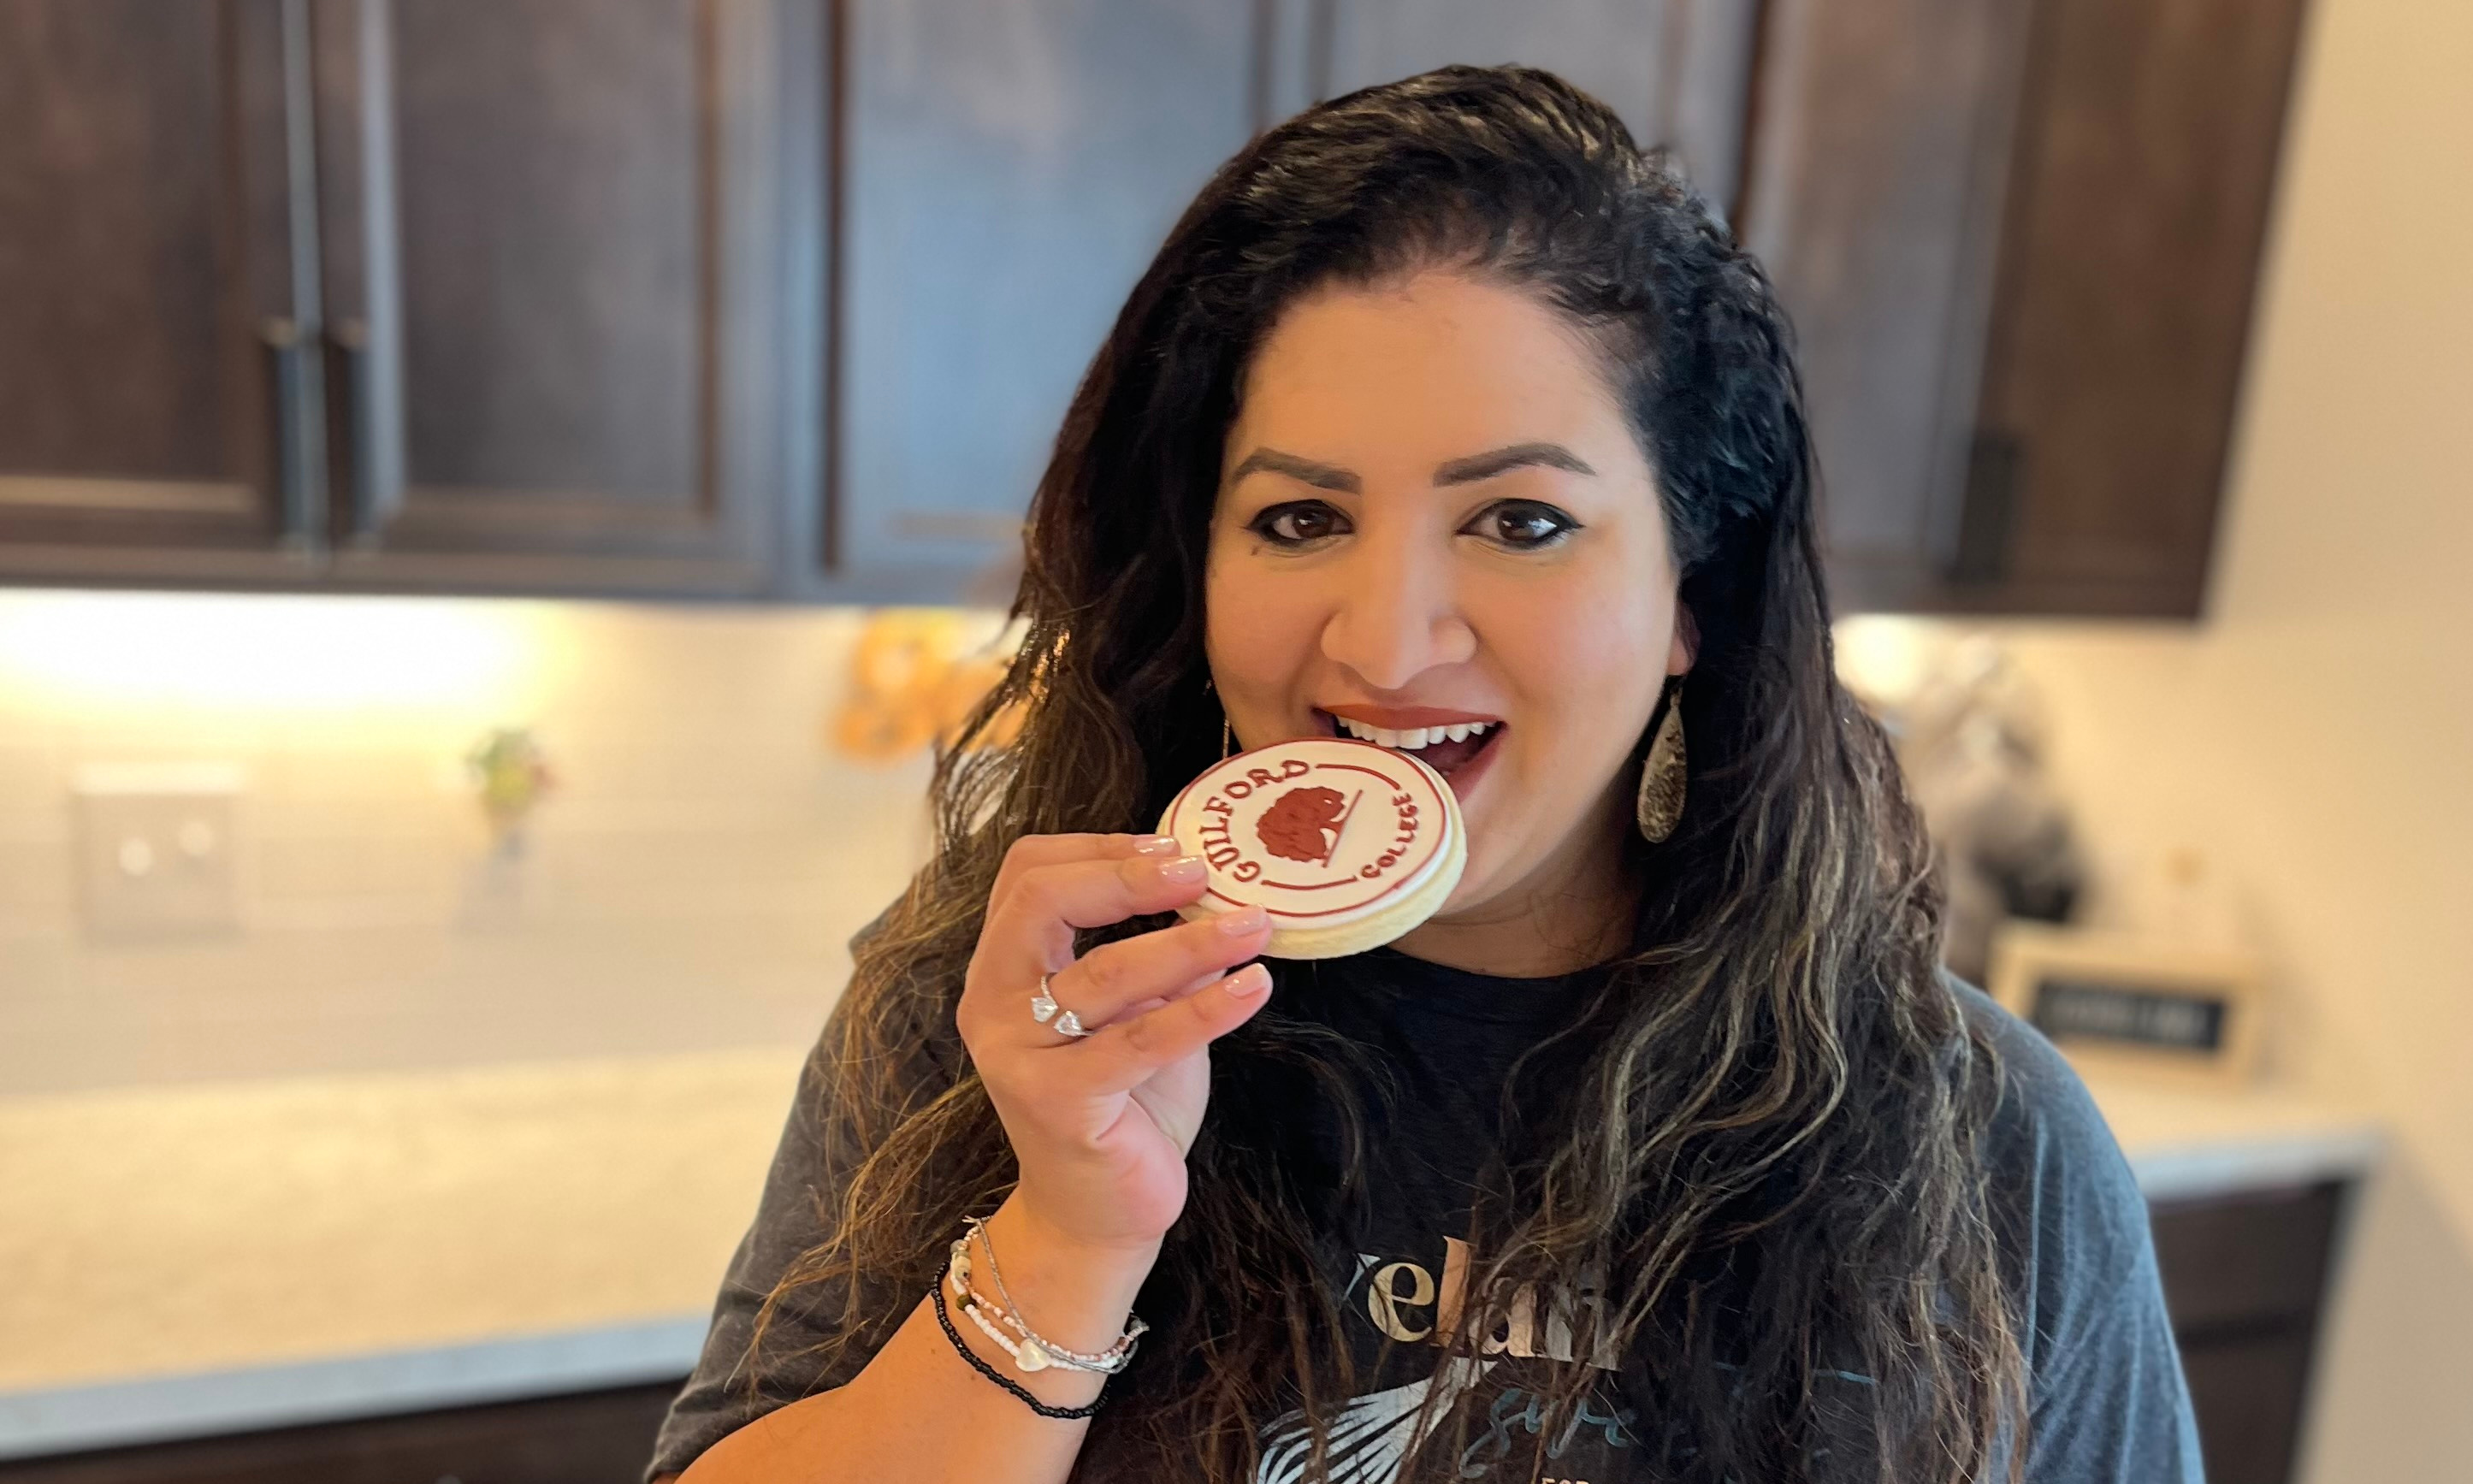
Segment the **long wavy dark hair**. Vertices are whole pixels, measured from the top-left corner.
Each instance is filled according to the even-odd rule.
[[[1998,1096],[1998,1065],[1936,967],[1939,911],[1926,847],[1882,732],[1837,683],[1815,534],[1809,446],[1788,325],[1763,273],[1658,154],[1642,152],[1607,108],[1542,71],[1449,67],[1322,104],[1257,138],[1208,182],[1131,295],[1079,388],[1034,501],[1016,616],[1028,626],[1019,659],[934,776],[939,842],[931,862],[857,948],[854,979],[833,1018],[828,1241],[787,1273],[763,1311],[839,1294],[819,1373],[847,1378],[907,1316],[965,1213],[993,1209],[1017,1178],[1005,1136],[957,1038],[953,1013],[1001,854],[1024,833],[1141,830],[1220,749],[1221,712],[1205,683],[1203,566],[1226,436],[1249,359],[1282,311],[1310,291],[1443,269],[1533,295],[1588,333],[1656,474],[1698,649],[1682,703],[1692,762],[1682,828],[1661,846],[1631,846],[1645,890],[1632,942],[1573,1036],[1585,1069],[1551,1099],[1503,1109],[1539,1141],[1479,1203],[1466,1321],[1446,1351],[1470,1354],[1519,1288],[1601,1274],[1597,1352],[1618,1353],[1624,1399],[1662,1424],[1641,1457],[1678,1480],[1973,1479],[2020,1453],[2022,1363],[1978,1152]],[[1318,1257],[1314,1202],[1285,1158],[1300,1087],[1338,1110],[1342,1192],[1365,1189],[1362,1090],[1343,1044],[1282,1011],[1280,997],[1213,1048],[1212,1113],[1189,1156],[1190,1195],[1140,1301],[1156,1331],[1094,1424],[1077,1477],[1103,1453],[1141,1478],[1251,1479],[1266,1422],[1296,1408],[1322,1477],[1332,1417],[1357,1381]],[[1585,1362],[1523,1358],[1526,1387],[1571,1417],[1594,1385]],[[1004,714],[1021,721],[1011,745],[986,745]]]

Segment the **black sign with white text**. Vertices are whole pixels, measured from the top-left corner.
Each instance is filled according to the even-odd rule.
[[[2209,1054],[2223,1049],[2228,1007],[2223,997],[2192,988],[2145,986],[2098,979],[2048,976],[2037,979],[2029,1019],[2053,1041],[2091,1040]]]

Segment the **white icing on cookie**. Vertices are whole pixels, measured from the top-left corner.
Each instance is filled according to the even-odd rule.
[[[1432,768],[1402,753],[1349,739],[1303,739],[1280,743],[1225,759],[1196,778],[1169,805],[1159,827],[1210,864],[1208,891],[1196,908],[1213,913],[1259,902],[1270,914],[1275,929],[1318,931],[1354,924],[1405,906],[1414,919],[1390,926],[1392,938],[1423,922],[1441,902],[1417,900],[1438,873],[1464,856],[1463,825],[1452,788]]]

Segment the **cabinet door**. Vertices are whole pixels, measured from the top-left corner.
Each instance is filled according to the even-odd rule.
[[[297,81],[306,60],[276,0],[0,0],[0,579],[265,580],[294,569],[277,551],[279,533],[308,520],[314,429],[298,415],[313,367],[296,339],[295,233],[308,223],[295,205],[306,151],[286,133],[287,60]],[[277,398],[277,377],[289,379],[290,403]]]
[[[2201,608],[2304,0],[2042,0],[2028,80],[1978,423],[1978,463],[1959,550],[1960,581],[2005,594],[2007,607],[2195,616]]]
[[[1251,10],[1228,0],[852,0],[842,8],[840,333],[836,362],[835,496],[815,538],[825,577],[844,589],[949,596],[1018,553],[1020,522],[1075,386],[1166,230],[1217,166],[1246,141],[1252,125]]]
[[[1767,269],[1795,325],[1821,487],[1823,530],[1838,601],[1850,608],[1935,606],[1955,560],[2018,84],[2026,52],[2030,0],[1771,0],[1765,36],[1741,235]]]
[[[2303,0],[1880,0],[1861,6],[1773,0],[1767,27],[1744,228],[1796,319],[1820,468],[1833,575],[1844,607],[2195,616],[2201,603]]]
[[[1274,112],[1448,64],[1526,64],[1551,71],[1614,107],[1641,144],[1671,146],[1692,182],[1722,212],[1731,211],[1740,177],[1744,111],[1759,0],[1526,0],[1517,5],[1481,0],[1274,0],[1271,47],[1304,74],[1306,97],[1275,96]]]
[[[2286,1484],[2294,1471],[2299,1424],[2306,1411],[2317,1320],[2328,1291],[2348,1188],[2329,1184],[2157,1203],[2151,1212],[2160,1276],[2192,1395],[2207,1478],[2217,1484]]]
[[[789,473],[784,457],[787,371],[801,339],[783,299],[784,227],[777,23],[782,10],[762,0],[319,0],[323,209],[333,392],[338,583],[392,586],[739,593],[761,586]],[[812,47],[794,61],[820,71]]]

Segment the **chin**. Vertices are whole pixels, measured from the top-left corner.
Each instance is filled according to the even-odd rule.
[[[1430,921],[1443,922],[1473,911],[1484,905],[1498,894],[1499,889],[1492,864],[1479,856],[1473,834],[1470,856],[1460,880]]]

